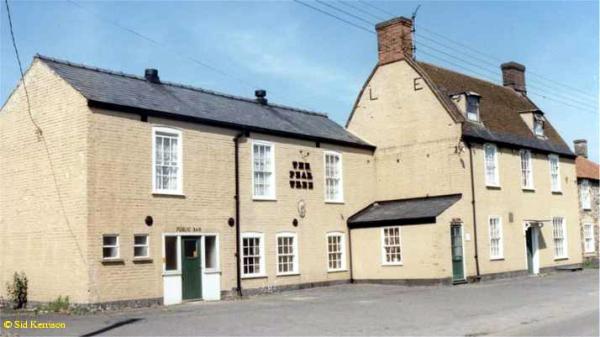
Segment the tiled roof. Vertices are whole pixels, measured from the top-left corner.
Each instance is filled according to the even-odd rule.
[[[374,147],[349,132],[323,114],[274,104],[261,104],[252,99],[237,97],[189,86],[166,82],[153,83],[142,77],[82,65],[38,55],[36,57],[48,66],[77,90],[94,106],[108,107],[129,112],[145,111],[149,114],[255,132],[260,132],[290,137],[372,149]]]
[[[379,201],[372,204],[352,216],[348,220],[348,228],[354,228],[383,226],[389,224],[409,224],[432,223],[436,223],[436,217],[459,200],[461,199],[461,194],[448,195],[405,199],[384,201]]]
[[[520,113],[526,111],[535,111],[539,109],[532,101],[509,88],[498,85],[423,62],[416,62],[419,68],[425,72],[446,101],[446,105],[453,105],[449,95],[469,91],[475,92],[481,96],[480,105],[480,114],[481,124],[468,121],[463,122],[463,135],[468,138],[499,143],[521,147],[526,147],[545,152],[550,152],[575,157],[569,147],[547,119],[544,125],[544,139],[536,137],[521,117]]]
[[[575,161],[576,165],[576,173],[578,178],[597,180],[600,180],[600,165],[584,157],[578,156]]]

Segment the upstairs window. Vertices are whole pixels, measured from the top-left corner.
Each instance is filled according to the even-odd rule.
[[[468,95],[467,98],[467,104],[466,111],[467,119],[473,121],[478,121],[480,120],[479,115],[479,105],[480,97],[475,95]]]
[[[567,258],[567,248],[566,237],[567,239],[566,228],[564,218],[560,217],[553,217],[553,231],[554,247],[554,251],[555,259]]]
[[[275,199],[275,182],[274,159],[274,147],[272,143],[257,141],[253,141],[253,197],[256,199]]]
[[[181,132],[177,130],[160,127],[155,127],[153,130],[153,193],[178,194],[182,194],[182,157]]]
[[[540,114],[536,114],[534,115],[533,126],[533,130],[535,135],[540,137],[544,136],[544,122],[543,118]]]
[[[580,189],[581,205],[582,209],[586,210],[590,210],[591,208],[591,193],[590,184],[589,180],[585,179],[584,178],[581,182]]]
[[[560,192],[561,190],[560,174],[559,161],[559,157],[556,155],[549,155],[550,172],[551,184],[551,188],[552,192]]]
[[[343,202],[342,170],[342,162],[341,155],[337,153],[333,152],[325,152],[325,202]]]
[[[527,150],[520,150],[521,166],[521,185],[523,189],[534,189],[533,183],[533,179],[532,162],[531,151]]]
[[[490,144],[485,144],[484,147],[485,177],[487,186],[499,186],[498,158],[497,149],[496,145]]]

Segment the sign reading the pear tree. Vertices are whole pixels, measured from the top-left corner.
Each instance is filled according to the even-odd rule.
[[[310,163],[306,162],[296,161],[292,161],[292,167],[293,169],[289,171],[289,181],[291,189],[307,189],[312,190],[314,186],[313,183],[313,175],[312,175]]]

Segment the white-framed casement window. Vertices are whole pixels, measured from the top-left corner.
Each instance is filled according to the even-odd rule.
[[[335,152],[327,151],[324,153],[325,171],[325,202],[343,202],[343,183],[342,160],[341,154]]]
[[[590,210],[591,208],[591,192],[590,181],[586,179],[581,180],[580,189],[581,206],[583,210]]]
[[[527,189],[531,190],[534,189],[533,177],[532,160],[532,155],[530,150],[520,150],[521,172],[521,185],[523,189]]]
[[[134,252],[134,258],[147,258],[150,256],[149,245],[149,235],[147,234],[135,234],[134,237],[134,246],[133,244]]]
[[[332,272],[335,271],[341,271],[346,269],[346,259],[344,234],[340,232],[336,232],[332,233],[328,233],[327,236],[328,267],[328,271]]]
[[[250,232],[246,233],[242,233],[241,237],[242,259],[242,277],[260,277],[266,275],[264,259],[264,234],[260,233],[253,233]]]
[[[280,233],[276,235],[277,253],[277,275],[284,275],[297,274],[299,269],[298,262],[298,252],[297,237],[296,233]]]
[[[536,114],[532,117],[534,118],[533,123],[533,130],[535,135],[541,137],[545,136],[544,135],[544,121],[542,116],[538,114]]]
[[[480,97],[475,95],[468,95],[466,104],[467,102],[466,114],[468,119],[472,121],[478,121],[480,120],[479,115],[479,105]]]
[[[402,263],[400,226],[396,226],[394,227],[384,227],[381,229],[382,241],[382,265],[401,265]]]
[[[102,240],[102,253],[103,259],[107,260],[114,259],[120,259],[119,244],[119,236],[116,234],[104,234]]]
[[[556,154],[552,154],[548,156],[549,160],[550,169],[551,189],[552,192],[560,192],[561,190],[560,171],[559,162],[559,158]]]
[[[496,145],[487,143],[483,145],[484,151],[485,179],[487,186],[494,186],[496,187],[500,185],[499,179],[498,158],[498,151]]]
[[[490,216],[489,219],[489,228],[490,250],[490,259],[494,260],[495,259],[503,259],[503,231],[501,218],[496,216]]]
[[[255,140],[252,143],[252,181],[253,199],[264,199],[271,200],[276,198],[275,193],[275,156],[273,143]]]
[[[182,194],[183,177],[182,152],[182,135],[181,131],[175,129],[163,127],[153,127],[153,156],[152,171],[153,189],[153,193],[162,194]]]
[[[587,253],[591,253],[595,252],[595,244],[594,229],[594,225],[591,223],[586,223],[583,225],[584,247],[584,252]]]
[[[565,221],[563,217],[554,217],[552,221],[553,225],[554,252],[555,259],[562,259],[568,257],[567,242],[567,236],[566,225]]]

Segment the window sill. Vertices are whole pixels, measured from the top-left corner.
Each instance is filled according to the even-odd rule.
[[[582,208],[583,211],[591,211],[591,208]]]
[[[535,188],[531,187],[522,187],[522,191],[525,192],[535,192],[536,190]]]
[[[347,269],[336,269],[332,270],[328,270],[327,272],[330,273],[337,273],[346,272],[349,270]]]
[[[328,204],[343,204],[346,203],[342,200],[337,201],[335,200],[325,200],[325,203]]]
[[[254,275],[242,275],[241,278],[244,279],[254,279],[267,278],[267,275],[265,274],[258,274]]]
[[[146,263],[152,263],[153,261],[154,260],[150,257],[134,257],[132,261],[135,263],[141,263],[139,264]]]
[[[267,197],[253,196],[252,199],[254,201],[277,201],[276,197]]]
[[[204,274],[221,274],[221,271],[218,269],[205,269]]]
[[[562,195],[562,191],[558,190],[556,191],[555,191],[550,192],[554,195]]]
[[[490,258],[490,261],[503,261],[505,260],[504,257],[498,257],[494,258]]]
[[[501,185],[486,185],[486,188],[492,190],[499,190],[501,189]]]
[[[153,191],[152,194],[154,196],[161,197],[159,196],[170,197],[175,197],[184,198],[185,196],[183,193],[179,192],[175,192],[157,191]]]
[[[595,256],[596,254],[596,252],[594,251],[590,251],[588,252],[584,252],[584,256]]]
[[[295,272],[291,273],[279,273],[275,276],[279,277],[296,276],[300,276],[300,273],[298,272]]]
[[[164,277],[171,277],[180,276],[183,274],[179,271],[164,271],[162,275]]]
[[[568,257],[556,257],[555,256],[554,261],[558,261],[567,260],[570,258]]]
[[[120,258],[104,258],[99,261],[103,264],[107,265],[114,264],[125,264],[125,263],[124,259]]]
[[[404,266],[402,265],[405,265],[401,262],[397,263],[382,263],[382,266],[385,267]]]

